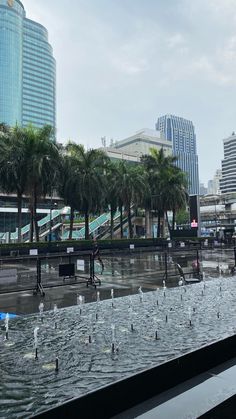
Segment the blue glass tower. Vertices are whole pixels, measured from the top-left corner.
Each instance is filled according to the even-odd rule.
[[[24,126],[31,124],[38,127],[48,124],[55,128],[56,124],[56,100],[55,96],[56,88],[55,84],[56,76],[56,65],[51,46],[48,41],[48,34],[46,29],[40,24],[26,18],[24,7],[20,0],[0,0],[0,123],[3,122],[11,126],[17,124]]]
[[[187,173],[189,185],[189,195],[199,195],[199,182],[198,159],[196,148],[196,137],[193,122],[183,118],[168,114],[160,117],[157,122],[156,129],[161,132],[166,140],[171,142],[173,147],[173,151],[174,155],[178,158],[177,162],[177,166],[182,170]]]

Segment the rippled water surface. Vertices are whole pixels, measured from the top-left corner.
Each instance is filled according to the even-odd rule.
[[[236,325],[236,278],[221,278],[203,283],[196,284],[186,287],[174,288],[145,293],[141,302],[141,295],[114,299],[114,308],[110,300],[83,305],[81,314],[79,306],[44,313],[42,318],[38,314],[9,321],[9,341],[5,340],[4,322],[1,322],[0,343],[0,366],[1,370],[0,391],[0,417],[9,418],[26,418],[74,397],[79,396],[117,380],[207,344],[235,333]],[[38,326],[38,360],[35,360],[34,349],[34,328]],[[55,360],[57,356],[59,360],[59,372],[55,373]],[[117,350],[114,354],[111,350],[112,340]],[[134,332],[130,331],[133,323]],[[90,335],[92,342],[88,343]],[[155,339],[156,331],[158,339]]]

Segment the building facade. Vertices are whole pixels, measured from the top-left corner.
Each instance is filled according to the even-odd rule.
[[[236,192],[236,134],[233,132],[231,136],[223,140],[224,150],[224,158],[222,161],[222,177],[220,181],[220,189],[221,193],[225,193]]]
[[[208,182],[208,186],[207,193],[213,195],[219,195],[220,193],[220,183],[222,176],[222,171],[219,169],[217,169],[215,174],[213,178],[214,179],[209,180]]]
[[[22,126],[26,126],[32,124],[37,127],[41,127],[46,124],[56,127],[56,65],[51,46],[48,41],[48,34],[46,29],[38,23],[26,18],[24,7],[20,0],[0,0],[0,49],[1,53],[0,66],[0,123],[5,123],[11,126],[18,124]]]
[[[173,154],[178,158],[177,162],[177,166],[182,170],[187,173],[189,186],[189,195],[199,195],[199,180],[198,159],[196,147],[196,138],[194,126],[192,122],[183,118],[173,115],[168,114],[160,117],[156,124],[156,130],[160,131],[163,135],[166,140],[172,144],[173,148]]]
[[[143,155],[150,154],[150,149],[153,148],[159,150],[162,148],[167,156],[172,153],[172,146],[170,142],[165,140],[161,135],[161,134],[154,130],[147,129],[143,129],[130,136],[123,140],[116,142],[112,147],[121,153],[125,153],[130,154],[139,158]]]

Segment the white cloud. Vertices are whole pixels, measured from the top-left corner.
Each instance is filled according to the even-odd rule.
[[[66,0],[23,0],[28,17],[35,19],[47,27],[57,62],[58,84],[58,118],[59,136],[63,138],[88,138],[91,146],[96,144],[101,135],[105,135],[120,138],[144,125],[153,128],[157,115],[170,112],[185,116],[197,122],[196,130],[202,134],[199,138],[199,150],[203,150],[200,159],[202,166],[201,178],[205,178],[211,169],[209,161],[205,162],[203,153],[209,154],[210,146],[235,128],[236,114],[234,103],[236,91],[236,0],[147,0],[126,0],[122,2],[115,0],[71,0],[69,4]]]

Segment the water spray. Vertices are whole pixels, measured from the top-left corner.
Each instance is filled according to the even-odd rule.
[[[5,340],[8,340],[9,338],[8,329],[9,331],[9,315],[7,312],[5,319]]]

